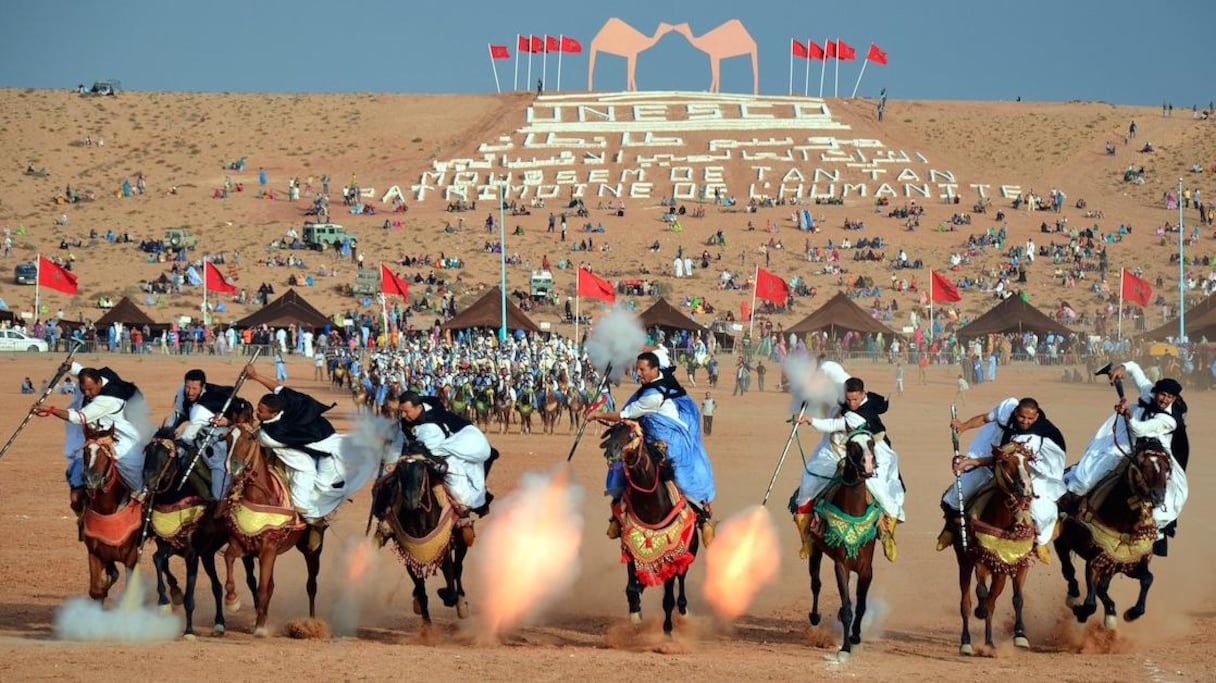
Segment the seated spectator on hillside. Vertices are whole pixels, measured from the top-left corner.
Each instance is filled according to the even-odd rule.
[[[33,394],[35,391],[34,385],[32,383],[31,379],[27,376],[23,381],[20,388],[20,392],[23,394]]]

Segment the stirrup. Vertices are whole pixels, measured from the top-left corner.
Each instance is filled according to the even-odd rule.
[[[610,518],[606,533],[609,539],[619,539],[621,536],[621,526],[619,521],[614,517]]]
[[[952,546],[954,539],[954,534],[948,527],[942,530],[937,539],[937,544],[936,549],[940,552]]]
[[[704,519],[700,525],[701,543],[703,547],[708,548],[712,543],[716,533],[715,526],[710,520]]]
[[[1051,564],[1051,555],[1049,546],[1043,545],[1036,545],[1034,551],[1036,556],[1043,564]]]

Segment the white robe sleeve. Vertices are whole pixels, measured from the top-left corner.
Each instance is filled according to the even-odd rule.
[[[1130,378],[1136,386],[1140,397],[1147,399],[1151,398],[1153,383],[1147,376],[1139,364],[1133,361],[1127,361],[1122,364],[1125,370],[1126,375]]]
[[[1140,420],[1130,417],[1127,423],[1129,431],[1133,438],[1146,437],[1168,437],[1176,429],[1177,423],[1171,415],[1164,413],[1158,413],[1146,420]],[[1169,438],[1164,438],[1163,442],[1168,446]]]
[[[665,399],[658,391],[648,391],[632,403],[622,408],[620,412],[621,418],[626,419],[636,419],[644,415],[659,412],[663,402]]]
[[[188,421],[182,429],[181,437],[184,441],[191,442],[196,438],[200,430],[208,426],[215,415],[212,411],[199,404],[195,404],[191,408]]]
[[[814,429],[820,432],[827,433],[842,432],[847,431],[847,424],[842,416],[837,418],[811,418],[811,425]]]
[[[429,451],[433,454],[440,455],[439,451],[446,437],[443,431],[438,425],[427,423],[413,427],[413,437],[418,441]]]
[[[68,411],[68,421],[77,424],[85,424],[94,422],[104,417],[111,415],[122,414],[125,402],[115,397],[99,395],[93,398],[91,402],[79,409]]]

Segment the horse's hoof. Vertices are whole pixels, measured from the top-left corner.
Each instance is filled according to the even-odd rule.
[[[269,631],[267,627],[263,626],[255,628],[253,634],[255,638],[267,638],[269,635]]]
[[[413,611],[415,615],[422,615],[422,606],[420,601],[416,597],[413,600]]]
[[[1067,607],[1071,608],[1079,606],[1082,602],[1079,595],[1076,596],[1070,595],[1066,597],[1065,603]]]
[[[848,662],[852,654],[848,651],[840,650],[837,655],[837,661],[840,663],[844,663]]]
[[[809,620],[812,626],[818,626],[821,620],[821,615],[816,612],[812,612],[809,616]]]
[[[1115,615],[1111,614],[1107,614],[1104,618],[1103,625],[1108,630],[1115,630],[1117,627],[1118,621]]]
[[[239,597],[230,601],[225,598],[224,605],[225,612],[234,613],[239,612],[242,606],[242,602]]]
[[[1027,649],[1031,646],[1030,645],[1028,638],[1024,636],[1017,636],[1014,640],[1015,647]]]
[[[214,637],[223,637],[226,633],[226,628],[224,624],[217,624],[213,626],[212,635]]]
[[[461,619],[467,618],[469,611],[467,599],[462,597],[457,601],[456,608],[457,616]]]
[[[167,615],[173,613],[173,606],[169,604],[163,604],[158,606],[160,614]]]
[[[181,590],[175,588],[170,590],[170,600],[174,606],[181,606],[183,603],[184,596]]]
[[[963,656],[973,656],[974,652],[973,646],[969,643],[960,646],[959,653]]]
[[[197,639],[195,633],[186,633],[182,635],[182,639],[186,641],[193,642]]]
[[[1124,620],[1130,622],[1135,621],[1144,615],[1144,611],[1137,609],[1133,607],[1126,610],[1123,616]]]
[[[642,623],[642,617],[640,612],[631,612],[629,618],[631,624],[637,625]]]
[[[860,635],[854,635],[849,638],[851,644],[855,645],[859,645],[862,641]]]

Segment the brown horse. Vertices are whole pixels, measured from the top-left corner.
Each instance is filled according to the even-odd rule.
[[[509,429],[511,423],[512,413],[514,412],[515,402],[510,400],[506,388],[496,391],[495,395],[493,408],[494,418],[500,427],[500,433],[506,433]]]
[[[315,602],[325,527],[308,525],[291,506],[288,484],[284,474],[269,463],[253,427],[249,425],[236,425],[237,435],[230,451],[233,485],[227,501],[226,521],[231,535],[228,550],[225,556],[229,571],[226,583],[225,604],[234,612],[240,605],[232,578],[231,563],[235,558],[256,557],[259,570],[257,578],[250,571],[246,578],[254,595],[257,613],[254,636],[264,637],[269,634],[266,624],[270,602],[274,589],[274,567],[277,556],[295,547],[304,556],[307,569],[306,589],[309,601],[309,617],[316,617]]]
[[[92,430],[86,426],[83,452],[85,488],[84,506],[82,514],[82,530],[84,542],[89,556],[89,596],[102,603],[118,579],[117,564],[125,565],[129,576],[137,564],[144,505],[131,497],[132,492],[119,474],[114,451],[114,433],[112,428],[104,432]]]
[[[819,601],[822,584],[820,576],[821,561],[825,555],[833,560],[841,604],[838,616],[841,622],[844,636],[838,656],[838,661],[846,661],[851,655],[851,646],[861,642],[862,621],[867,608],[867,596],[873,577],[873,556],[881,508],[867,492],[864,482],[875,475],[874,439],[870,433],[862,431],[851,435],[845,443],[845,454],[840,463],[837,474],[810,510],[814,518],[795,516],[803,536],[804,547],[810,542],[808,565],[812,595],[812,607],[808,617],[812,625],[820,624]],[[857,575],[855,610],[851,599],[849,585],[852,573]]]
[[[1033,496],[1029,464],[1036,456],[1022,444],[1015,441],[993,450],[993,481],[974,495],[966,504],[967,548],[963,548],[957,517],[952,515],[953,544],[959,569],[960,611],[962,622],[960,654],[973,654],[969,626],[971,609],[970,582],[973,573],[976,580],[975,618],[985,620],[985,645],[992,649],[992,623],[996,602],[1008,578],[1012,578],[1015,646],[1029,648],[1023,620],[1023,586],[1028,575],[1036,533],[1029,509]]]
[[[548,434],[553,434],[557,423],[561,419],[562,407],[558,394],[550,389],[546,388],[539,391],[540,401],[539,407],[543,433]]]
[[[488,431],[494,411],[495,405],[495,394],[493,388],[489,386],[485,386],[475,390],[472,405],[474,419],[478,428],[484,432]]]
[[[1123,614],[1126,621],[1133,621],[1143,616],[1148,592],[1155,578],[1148,568],[1158,530],[1152,515],[1153,508],[1164,501],[1167,482],[1172,472],[1172,459],[1157,439],[1148,439],[1137,445],[1134,455],[1122,459],[1118,467],[1078,501],[1071,501],[1067,495],[1062,503],[1064,509],[1073,508],[1061,521],[1061,533],[1054,543],[1068,587],[1069,603],[1078,621],[1083,623],[1097,611],[1095,597],[1103,602],[1105,628],[1112,629],[1117,625],[1116,606],[1108,591],[1111,579],[1121,573],[1140,582],[1138,601]],[[1086,597],[1082,603],[1071,555],[1075,552],[1085,560]]]
[[[582,418],[582,414],[586,407],[586,402],[582,393],[574,389],[569,389],[566,394],[566,407],[569,417],[569,431],[573,431],[578,421]]]
[[[646,444],[641,426],[636,421],[626,420],[614,425],[605,432],[601,447],[610,467],[623,473],[624,491],[620,501],[613,505],[613,513],[621,527],[621,558],[627,565],[627,582],[626,591],[631,623],[641,623],[641,596],[646,587],[663,585],[664,632],[670,636],[673,629],[672,612],[677,606],[681,615],[687,615],[685,584],[687,571],[695,559],[700,543],[696,512],[663,472],[666,466],[665,456]]]
[[[446,607],[455,607],[459,618],[468,617],[468,606],[463,585],[463,562],[469,548],[472,528],[458,528],[457,512],[443,483],[445,463],[426,454],[415,453],[405,456],[376,484],[373,495],[373,513],[382,523],[376,537],[381,544],[392,541],[414,584],[413,597],[413,611],[429,624],[431,620],[425,582],[428,576],[441,571],[445,585],[436,593]]]
[[[535,393],[530,387],[526,387],[521,390],[515,403],[515,410],[519,413],[519,417],[521,428],[521,434],[532,434],[532,415],[535,410]]]

